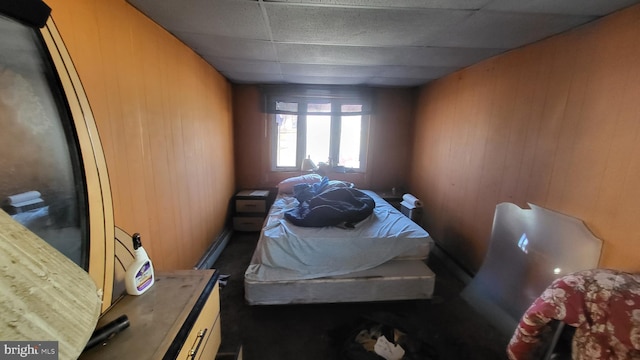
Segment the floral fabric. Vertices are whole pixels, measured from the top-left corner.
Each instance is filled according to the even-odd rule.
[[[552,320],[558,320],[576,328],[572,343],[572,359],[577,360],[614,359],[640,359],[640,275],[605,269],[593,269],[574,273],[557,279],[536,299],[523,316],[507,348],[507,356],[512,360],[533,359],[532,355],[539,344],[544,331]]]

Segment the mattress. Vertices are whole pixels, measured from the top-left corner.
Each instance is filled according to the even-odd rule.
[[[430,299],[434,290],[436,276],[422,260],[392,260],[373,268],[348,274],[320,278],[288,281],[252,281],[245,278],[245,299],[249,305],[305,304],[318,303],[335,303]]]
[[[284,213],[298,205],[298,201],[292,196],[280,194],[275,200],[264,223],[256,248],[249,266],[245,273],[245,281],[250,283],[304,280],[338,276],[372,269],[391,260],[401,260],[422,262],[427,258],[433,243],[427,232],[373,192],[362,190],[375,200],[375,208],[372,215],[355,225],[354,229],[345,229],[337,227],[310,228],[294,226],[284,218]]]

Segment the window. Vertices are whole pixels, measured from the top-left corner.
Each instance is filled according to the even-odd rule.
[[[315,164],[326,163],[333,167],[342,167],[347,171],[364,171],[366,167],[366,161],[369,125],[368,107],[364,99],[355,97],[298,97],[290,96],[271,96],[268,100],[270,112],[272,140],[271,144],[272,160],[272,170],[279,171],[289,171],[299,169],[303,159],[309,157]]]

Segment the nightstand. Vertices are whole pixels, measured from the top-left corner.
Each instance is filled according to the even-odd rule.
[[[270,190],[244,190],[237,193],[234,198],[234,209],[233,226],[235,231],[245,231],[252,232],[261,230],[263,224],[270,206],[269,199]]]
[[[402,201],[403,195],[399,192],[393,193],[390,191],[376,191],[376,194],[389,203],[395,208],[399,210],[400,210],[401,206],[400,205]]]

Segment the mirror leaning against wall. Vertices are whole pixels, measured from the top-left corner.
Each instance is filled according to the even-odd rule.
[[[20,2],[0,3],[0,206],[11,218],[31,231],[88,273],[102,296],[102,312],[111,305],[113,285],[114,224],[111,194],[104,155],[89,103],[72,61],[49,13],[49,7],[40,0],[27,0]]]

